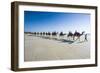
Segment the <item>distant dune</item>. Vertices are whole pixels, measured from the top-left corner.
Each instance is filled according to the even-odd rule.
[[[45,37],[35,36],[31,34],[26,34],[25,32],[25,45],[24,43],[25,47],[25,51],[24,56],[25,54],[24,59],[26,61],[40,61],[55,60],[63,60],[78,59],[86,59],[90,58],[90,35],[88,35],[88,41],[84,41],[84,36],[81,37],[81,41],[78,40],[74,41],[70,38],[68,40],[67,36],[62,37],[56,36],[58,37],[50,37],[52,36],[48,37],[49,36]]]

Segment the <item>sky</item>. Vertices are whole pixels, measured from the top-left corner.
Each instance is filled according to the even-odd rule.
[[[33,11],[24,11],[24,32],[54,32],[52,31],[61,32],[68,33],[70,31],[75,32],[76,29],[79,33],[80,32],[85,31],[86,33],[90,33],[90,26],[91,28],[90,23],[90,14],[82,13],[69,13],[65,12],[67,13],[61,12],[49,12]]]

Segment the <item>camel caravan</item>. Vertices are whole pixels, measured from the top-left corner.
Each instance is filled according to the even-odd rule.
[[[34,35],[35,36],[47,39],[52,39],[57,40],[61,41],[60,40],[73,41],[74,41],[74,42],[78,40],[79,41],[81,41],[81,37],[84,36],[84,41],[88,41],[87,37],[87,33],[86,35],[84,30],[82,33],[75,31],[73,34],[70,30],[68,34],[61,32],[59,33],[55,31],[56,32],[26,32],[26,34],[30,34],[30,36]]]

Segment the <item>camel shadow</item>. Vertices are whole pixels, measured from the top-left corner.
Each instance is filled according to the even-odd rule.
[[[30,36],[34,36],[32,35],[27,35]]]
[[[68,40],[62,39],[61,42],[71,44],[75,42],[76,41],[70,40]]]
[[[47,39],[51,40],[51,38],[49,37],[42,37],[40,38]]]
[[[52,40],[50,39],[58,41],[65,43],[71,44],[75,42],[76,41],[72,40],[63,39],[51,38],[47,37],[43,37],[41,38]]]
[[[52,38],[52,40],[56,40],[59,41],[57,38]]]
[[[80,42],[76,42],[79,43],[83,43],[88,41],[78,41]]]

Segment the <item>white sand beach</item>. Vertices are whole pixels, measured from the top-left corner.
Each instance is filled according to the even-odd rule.
[[[86,59],[90,58],[90,36],[88,36],[88,41],[83,41],[84,39],[84,35],[82,38],[81,36],[81,41],[78,40],[74,42],[72,41],[68,41],[67,37],[66,36],[62,38],[64,39],[58,37],[58,40],[52,39],[48,39],[40,37],[39,37],[32,35],[25,34],[25,42],[24,46],[25,44],[24,48],[25,46],[24,51],[24,61],[41,61],[56,60],[63,60],[78,59]]]

